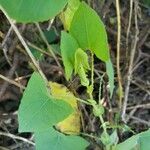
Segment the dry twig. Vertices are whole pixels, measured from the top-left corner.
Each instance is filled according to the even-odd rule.
[[[130,0],[130,7],[129,20],[127,31],[126,38],[126,43],[127,49],[126,47],[128,53],[128,48],[129,36],[131,25],[132,18],[133,10],[133,0]]]
[[[135,37],[133,47],[131,50],[130,58],[129,67],[127,75],[127,83],[125,88],[124,101],[123,105],[122,112],[121,116],[123,121],[126,122],[126,111],[128,99],[129,92],[131,80],[132,79],[132,75],[133,71],[132,72],[133,66],[134,58],[136,50],[138,39],[139,32],[138,25],[138,17],[137,19],[138,15],[137,13],[138,6],[138,2],[135,1],[134,3],[135,5],[134,10],[135,16],[134,14],[135,18],[134,17],[135,21]]]
[[[118,29],[117,42],[117,63],[116,61],[117,65],[117,75],[119,87],[119,100],[120,104],[119,105],[121,109],[122,101],[122,80],[121,82],[122,78],[121,80],[120,64],[120,49],[121,35],[121,24],[120,9],[119,0],[116,0],[116,4],[117,18]]]
[[[6,11],[1,7],[2,10],[8,20],[16,34],[21,42],[25,49],[32,61],[34,65],[46,83],[47,82],[48,82],[40,67],[39,66],[39,65],[31,52],[28,46],[20,33],[18,29],[14,23],[8,15]]]
[[[18,59],[18,55],[16,53],[14,56],[14,60],[12,66],[12,67],[9,71],[7,77],[7,78],[11,79],[14,74],[16,69],[18,65],[18,61],[19,63]],[[6,90],[9,84],[9,82],[4,82],[4,84],[3,84],[1,89],[0,92],[0,97],[2,97]]]
[[[52,56],[56,62],[59,67],[61,68],[61,66],[55,54],[52,49],[45,36],[43,32],[38,23],[36,23],[36,25],[39,31],[41,36],[47,47]]]
[[[0,78],[10,83],[11,84],[12,84],[22,89],[24,89],[26,88],[22,85],[21,85],[13,80],[9,79],[6,77],[0,74]]]
[[[35,145],[35,143],[25,138],[21,137],[8,133],[0,132],[1,137],[2,136],[6,136],[9,137],[13,139],[20,140],[26,143],[33,145]]]

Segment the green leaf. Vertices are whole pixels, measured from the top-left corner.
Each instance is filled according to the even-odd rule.
[[[61,34],[61,53],[63,61],[64,67],[65,67],[65,71],[66,79],[69,80],[72,74],[74,68],[74,64],[75,58],[74,59],[76,49],[78,48],[78,45],[76,41],[71,35],[66,32],[63,31]]]
[[[138,142],[140,146],[140,150],[148,150],[150,147],[150,131],[146,133],[139,137],[139,138]]]
[[[112,98],[114,87],[114,71],[112,63],[110,59],[106,62],[106,71],[109,79],[110,93],[110,94]]]
[[[52,49],[57,55],[61,55],[60,45],[58,44],[52,44],[50,45]]]
[[[93,113],[96,117],[100,117],[99,116],[104,114],[104,107],[100,104],[97,105],[97,104],[93,106]]]
[[[88,142],[82,138],[78,136],[67,136],[59,132],[52,128],[49,128],[49,129],[42,132],[36,133],[35,132],[36,149],[39,150],[86,150],[84,149],[88,146]]]
[[[80,67],[77,73],[78,73],[79,77],[80,77],[81,83],[82,85],[87,87],[88,85],[89,87],[89,81],[87,77],[87,75],[83,67],[84,66],[80,66]]]
[[[47,30],[44,31],[44,34],[49,44],[50,42],[50,44],[56,41],[58,37],[58,36],[55,29],[52,27],[51,27],[49,31]]]
[[[47,1],[39,0],[0,0],[0,4],[6,11],[10,17],[18,22],[22,22],[26,23],[31,22],[35,22],[44,21],[50,19],[54,17],[64,8],[67,3],[67,0],[45,0]]]
[[[150,10],[150,0],[142,0],[143,3],[149,7]]]
[[[30,47],[30,49],[33,55],[36,59],[37,60],[42,60],[43,56],[43,54],[34,48]]]
[[[86,53],[87,52],[85,52],[80,48],[78,48],[75,53],[75,73],[77,73],[80,68],[81,64],[85,70],[86,71],[90,69],[88,61],[88,57]]]
[[[69,30],[71,22],[73,18],[74,14],[78,8],[80,4],[80,0],[69,0],[68,2],[67,9],[63,12],[61,13],[60,18],[63,23],[65,29],[68,30]]]
[[[150,130],[148,130],[146,131],[133,136],[125,141],[119,144],[115,147],[115,150],[148,150],[150,146],[150,141],[149,143],[150,139]]]
[[[114,130],[112,134],[110,136],[110,145],[116,145],[118,143],[119,139],[117,134],[117,130]]]
[[[72,114],[72,107],[64,101],[62,100],[57,100],[57,101],[51,96],[50,96],[46,86],[46,84],[45,82],[38,73],[35,72],[31,77],[28,83],[27,87],[24,92],[19,109],[18,118],[19,116],[19,131],[22,132],[30,132],[41,131],[46,129],[65,119],[71,112]]]
[[[70,32],[75,39],[76,39],[79,44],[80,47],[85,50],[89,49],[95,53],[98,58],[104,61],[107,61],[109,58],[109,49],[107,41],[107,36],[104,24],[103,23],[95,11],[88,6],[85,2],[82,2],[77,10],[74,15],[70,28]]]
[[[86,74],[87,71],[90,70],[89,64],[88,61],[88,57],[86,53],[80,48],[78,48],[75,53],[75,67],[74,65],[75,70],[75,74],[78,74],[80,78],[81,82],[82,85],[87,86],[89,85],[89,81]]]

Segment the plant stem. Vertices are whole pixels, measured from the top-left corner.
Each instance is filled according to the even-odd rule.
[[[104,129],[105,138],[109,140],[108,137],[109,139],[109,134],[107,133],[107,129],[103,118],[101,114],[99,117],[102,125],[103,131]],[[110,150],[110,145],[106,145],[105,143],[106,149],[106,150]]]
[[[120,48],[121,34],[121,22],[120,11],[119,0],[116,0],[116,4],[117,18],[118,31],[117,42],[117,73],[119,88],[119,106],[121,110],[122,102],[123,92],[122,89],[123,91],[122,86],[122,82],[120,68]]]
[[[84,136],[89,137],[93,139],[98,139],[99,141],[99,137],[95,136],[85,133],[81,133],[83,132],[79,133]]]
[[[0,73],[0,78],[11,84],[12,84],[22,89],[24,89],[26,88],[22,85],[18,83],[13,80],[9,79],[1,74]]]
[[[91,80],[92,92],[93,94],[94,82],[94,55],[92,51],[91,56]]]
[[[123,107],[122,110],[122,114],[121,116],[123,121],[126,122],[126,111],[128,99],[129,92],[132,76],[133,72],[132,68],[133,70],[133,66],[135,55],[136,50],[138,41],[139,30],[138,25],[138,11],[137,13],[138,9],[137,11],[138,7],[138,3],[136,1],[135,3],[135,7],[134,9],[135,13],[134,17],[135,25],[135,37],[133,46],[131,50],[130,56],[130,60],[129,65],[127,77],[127,82],[125,90],[125,94]]]
[[[91,51],[91,83],[90,87],[87,87],[88,90],[87,91],[91,100],[93,100],[93,95],[94,81],[94,55]],[[104,133],[106,137],[107,139],[109,135],[108,135],[106,126],[103,118],[101,114],[99,117],[104,131]],[[97,107],[97,104],[95,104],[91,103],[91,104],[93,107],[93,109]],[[110,150],[109,149],[106,144],[106,149]],[[103,79],[104,74],[102,77]]]
[[[76,98],[77,100],[78,101],[88,105],[90,105],[92,104],[88,102],[79,98]]]
[[[6,136],[13,139],[19,140],[32,145],[33,145],[34,147],[35,143],[25,138],[18,136],[8,133],[0,132],[0,136]]]
[[[105,123],[103,118],[101,114],[99,117],[104,131],[105,135],[108,136],[108,135]]]

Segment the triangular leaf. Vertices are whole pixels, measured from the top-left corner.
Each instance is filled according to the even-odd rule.
[[[80,47],[85,50],[88,49],[89,49],[95,53],[98,58],[104,61],[107,61],[109,58],[109,50],[107,40],[107,36],[104,24],[103,23],[100,19],[96,12],[92,9],[84,2],[82,2],[77,10],[74,15],[73,18],[70,28],[70,32],[73,36],[78,42]]]
[[[75,39],[68,33],[63,31],[61,34],[61,53],[63,61],[64,67],[65,67],[65,71],[66,79],[69,80],[72,74],[74,66],[74,62],[75,60],[74,58],[76,49],[78,48],[78,45]]]
[[[48,91],[47,90],[45,81],[43,80],[39,74],[35,72],[31,77],[28,83],[27,87],[24,92],[23,99],[22,97],[21,103],[19,109],[19,114],[18,112],[19,118],[19,131],[22,132],[30,132],[41,131],[46,129],[65,119],[72,111],[72,109],[69,104],[68,105],[65,101],[61,100],[56,101],[52,96],[50,96]]]
[[[10,17],[18,22],[25,22],[23,23],[31,22],[35,22],[44,21],[52,18],[56,16],[65,6],[67,2],[67,0],[45,0],[47,1],[39,0],[0,0],[0,4],[6,11]]]
[[[36,133],[35,132],[36,149],[37,150],[86,150],[84,149],[88,146],[88,142],[82,138],[78,136],[67,136],[59,132],[52,128],[49,128],[49,129],[42,132]]]

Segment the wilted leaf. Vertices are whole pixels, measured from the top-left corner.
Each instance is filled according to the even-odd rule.
[[[54,125],[63,120],[69,115],[72,113],[72,109],[69,104],[62,100],[57,100],[56,102],[56,99],[49,95],[49,93],[46,87],[46,83],[45,82],[38,73],[35,72],[31,77],[28,83],[27,87],[24,92],[23,99],[22,97],[21,103],[19,109],[18,118],[19,116],[19,131],[22,132],[35,132],[44,130]]]
[[[49,128],[49,129],[42,132],[36,133],[35,132],[36,149],[37,150],[85,150],[88,145],[88,142],[82,138],[78,136],[72,136],[74,135],[67,136],[59,132],[52,128]]]
[[[64,86],[60,84],[53,82],[49,82],[51,90],[51,94],[57,99],[62,99],[66,102],[71,105],[71,106],[74,110],[75,111],[71,114],[64,120],[57,124],[57,129],[66,134],[79,134],[80,132],[80,112],[78,108],[76,97]]]
[[[64,8],[67,3],[67,0],[45,0],[47,1],[39,0],[0,0],[0,4],[6,11],[10,17],[18,22],[25,22],[23,23],[31,22],[35,22],[44,21],[50,19],[54,17]]]
[[[71,24],[70,28],[70,32],[75,39],[76,39],[79,44],[79,45],[83,50],[87,50],[88,49],[94,52],[98,58],[104,61],[107,61],[109,58],[109,49],[107,41],[107,36],[104,24],[103,23],[95,11],[88,6],[85,2],[82,2],[77,10],[74,15]]]

